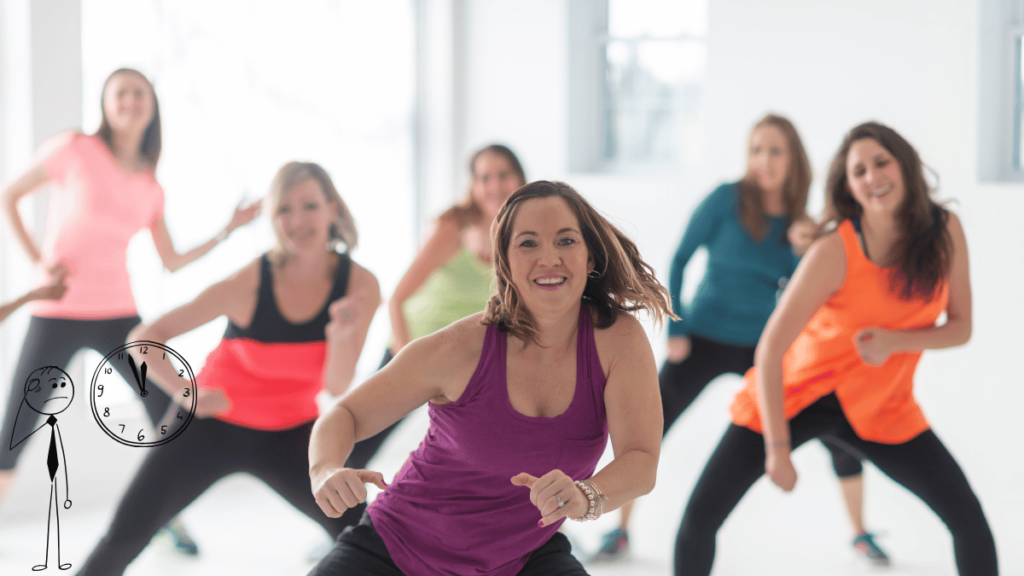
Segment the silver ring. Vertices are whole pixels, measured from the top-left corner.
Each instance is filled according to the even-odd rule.
[[[560,508],[564,506],[565,502],[561,499],[560,495],[556,494],[555,497],[557,501],[557,506]]]

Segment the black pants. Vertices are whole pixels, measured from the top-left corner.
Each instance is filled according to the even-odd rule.
[[[660,371],[659,378],[664,420],[664,436],[671,426],[712,380],[724,374],[733,373],[742,376],[754,365],[754,346],[739,346],[719,342],[691,334],[691,354],[680,363],[666,361]],[[822,438],[822,442],[830,453],[835,472],[841,479],[862,475],[863,468],[859,458],[827,438]]]
[[[992,576],[997,574],[996,552],[993,537],[979,502],[961,469],[931,429],[903,444],[883,444],[860,439],[849,424],[835,395],[830,393],[795,416],[788,424],[794,449],[811,439],[827,437],[833,442],[873,462],[881,471],[916,495],[938,515],[951,532],[957,567],[961,576]],[[677,538],[675,553],[675,576],[710,575],[714,557],[717,531],[753,483],[764,474],[765,454],[763,436],[744,427],[731,425],[705,467],[687,505]]]
[[[246,472],[260,479],[300,511],[318,523],[334,538],[347,527],[357,523],[361,516],[350,510],[339,518],[328,518],[318,506],[310,490],[307,453],[313,421],[285,431],[262,431],[240,427],[212,418],[196,418],[181,436],[166,444],[152,449],[122,498],[108,530],[86,562],[79,575],[120,575],[145,547],[159,528],[195,500],[216,481],[236,472]]]
[[[369,514],[365,514],[359,524],[345,531],[329,554],[310,572],[309,576],[404,576],[394,563],[382,540],[373,525]],[[586,576],[587,572],[571,552],[571,547],[566,537],[562,533],[557,533],[543,545],[532,553],[524,568],[517,574],[521,576]]]
[[[0,437],[0,470],[10,470],[14,468],[25,442],[11,450],[11,437],[23,438],[37,427],[40,415],[32,411],[25,411],[17,423],[18,430],[14,429],[20,405],[24,397],[25,382],[33,370],[46,366],[56,366],[66,371],[67,365],[75,353],[84,348],[91,348],[104,356],[125,343],[128,333],[141,322],[139,316],[101,320],[76,320],[38,317],[32,316],[29,327],[15,371]],[[159,387],[151,387],[154,398],[146,404],[150,419],[154,424],[160,421],[170,402],[170,398]],[[76,395],[80,402],[88,402],[88,382],[76,382]],[[134,376],[129,372],[122,372],[124,365],[119,363],[119,372],[126,382],[134,382]]]

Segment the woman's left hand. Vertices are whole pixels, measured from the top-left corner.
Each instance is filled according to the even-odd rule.
[[[589,509],[589,503],[581,490],[577,488],[572,478],[557,469],[537,478],[525,472],[514,476],[511,480],[514,485],[530,488],[530,500],[540,511],[542,518],[538,525],[542,527],[547,526],[563,518],[578,518],[584,515]]]
[[[224,393],[218,389],[209,389],[201,388],[197,390],[196,399],[196,403],[195,416],[201,418],[211,417],[226,411],[230,408],[231,404]]]
[[[808,217],[805,217],[792,223],[787,230],[787,237],[794,253],[798,256],[802,256],[813,242],[818,228],[814,221]]]
[[[858,331],[853,338],[858,354],[865,363],[875,366],[880,366],[885,363],[891,354],[896,350],[894,333],[878,327],[870,327]]]
[[[364,314],[362,310],[364,296],[360,293],[353,293],[330,304],[328,311],[330,320],[325,327],[325,337],[330,342],[351,338],[358,333],[362,323]]]
[[[259,215],[262,203],[258,200],[246,206],[241,203],[237,206],[231,219],[226,229],[229,234],[236,229],[249,223]]]

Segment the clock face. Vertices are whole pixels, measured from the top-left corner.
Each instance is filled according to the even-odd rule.
[[[150,341],[134,341],[126,344],[109,353],[98,366],[91,381],[90,400],[92,411],[97,423],[111,438],[125,445],[137,447],[150,447],[164,444],[180,436],[195,415],[196,381],[190,365],[180,354],[168,346]],[[148,402],[166,402],[164,392],[152,381],[154,377],[165,381],[173,378],[176,389],[166,413],[162,420],[154,425],[150,420],[144,405]],[[124,391],[127,385],[136,401],[128,401]]]

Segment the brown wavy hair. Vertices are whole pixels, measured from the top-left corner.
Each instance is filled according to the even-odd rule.
[[[862,216],[863,209],[849,191],[847,175],[847,158],[852,145],[859,140],[872,139],[893,155],[901,169],[906,197],[896,214],[899,236],[891,251],[886,266],[889,270],[890,289],[902,299],[931,298],[949,274],[951,264],[952,242],[947,229],[948,211],[930,197],[931,190],[925,179],[924,166],[917,152],[909,142],[892,129],[877,122],[867,122],[856,127],[847,133],[830,166],[826,186],[826,205],[822,228],[835,226],[844,220]]]
[[[757,129],[767,126],[775,127],[781,131],[786,141],[790,154],[790,161],[787,170],[787,177],[783,187],[783,200],[787,218],[786,227],[806,216],[806,204],[812,177],[810,163],[800,138],[793,124],[784,117],[769,113],[756,123],[752,129],[748,143],[748,154],[753,134]],[[740,194],[738,204],[740,221],[751,237],[758,241],[763,240],[768,232],[769,225],[763,203],[763,192],[748,168],[739,185]],[[788,245],[788,236],[784,233],[779,240]]]
[[[461,229],[477,224],[483,216],[482,210],[476,202],[472,192],[473,183],[470,187],[462,201],[448,209],[439,216],[439,220],[452,219],[459,223]],[[487,153],[502,157],[508,162],[519,181],[519,186],[526,185],[526,179],[524,170],[518,158],[510,148],[501,144],[491,144],[477,151],[471,156],[468,166],[470,175],[475,178],[475,163],[480,156]]]
[[[636,245],[587,202],[575,189],[562,182],[537,181],[519,188],[503,205],[491,228],[496,278],[496,288],[486,307],[482,321],[486,325],[493,325],[528,343],[536,343],[538,333],[533,318],[522,302],[512,280],[508,255],[514,220],[520,206],[528,200],[551,197],[561,197],[575,212],[589,255],[593,259],[595,276],[589,274],[582,298],[597,314],[595,327],[604,328],[614,324],[618,311],[633,313],[645,309],[659,325],[667,316],[678,319],[672,312],[669,292],[656,278],[653,270],[641,257]]]
[[[101,123],[94,135],[100,138],[113,154],[112,130],[103,105],[103,97],[109,84],[114,77],[121,74],[133,74],[144,80],[149,88],[153,101],[153,115],[144,133],[140,146],[139,154],[145,159],[151,169],[155,171],[162,151],[162,132],[158,100],[152,84],[146,76],[137,70],[130,68],[120,68],[111,73],[104,82],[100,97],[101,117]]]
[[[264,212],[273,218],[286,193],[304,180],[311,178],[317,181],[323,191],[326,200],[335,203],[337,212],[336,217],[330,228],[330,242],[335,243],[344,243],[347,252],[351,252],[358,245],[358,234],[354,219],[327,172],[316,163],[292,161],[282,166],[272,180],[268,194],[264,201]],[[273,251],[275,256],[280,257],[283,252],[281,240],[277,237],[277,247]]]

